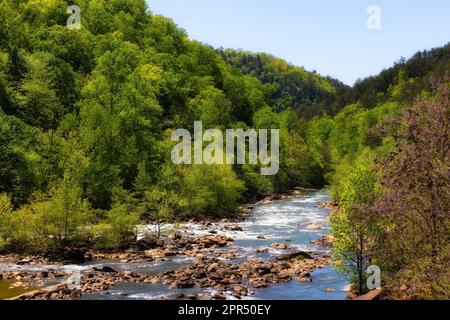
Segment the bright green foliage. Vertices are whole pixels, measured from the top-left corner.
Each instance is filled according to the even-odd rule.
[[[6,194],[2,193],[0,196],[0,252],[8,243],[8,238],[12,231],[13,226],[11,224],[11,217],[13,210],[12,203],[11,205],[11,200]]]
[[[32,169],[33,163],[27,150],[29,150],[33,133],[32,129],[16,118],[5,116],[0,114],[0,192],[6,192],[11,195],[13,203],[17,205],[25,202],[36,186],[36,176]]]
[[[97,224],[92,226],[90,231],[94,240],[94,246],[99,249],[109,249],[124,248],[136,241],[137,233],[136,227],[139,222],[139,214],[133,211],[132,207],[126,203],[114,205],[111,210],[108,211],[106,217],[102,222],[104,223]]]
[[[325,113],[333,113],[334,111],[331,107],[335,98],[335,92],[346,92],[349,88],[337,80],[325,78],[314,72],[308,72],[302,68],[290,65],[283,60],[264,53],[255,53],[227,49],[218,51],[226,61],[244,74],[257,78],[263,83],[268,85],[268,91],[269,103],[278,111],[282,111],[288,108],[292,108],[297,111],[303,116],[308,117]]]
[[[205,89],[197,96],[193,99],[189,101],[189,106],[193,111],[194,119],[201,120],[205,128],[228,128],[231,121],[230,114],[231,108],[231,104],[223,92],[211,86]]]
[[[377,172],[396,181],[396,190],[403,190],[406,196],[393,197],[399,204],[404,197],[415,207],[396,211],[386,205],[383,214],[400,213],[394,220],[401,229],[372,213],[376,195],[390,189],[388,185],[376,186],[373,165],[399,148],[412,145],[408,139],[403,141],[389,130],[380,134],[379,125],[390,118],[398,118],[403,108],[419,95],[428,96],[430,76],[442,76],[449,67],[449,46],[416,54],[410,61],[401,61],[378,75],[359,82],[352,88],[269,55],[227,50],[218,50],[188,38],[186,32],[169,19],[150,13],[144,0],[1,0],[0,5],[0,250],[51,253],[70,247],[92,247],[111,250],[126,247],[136,241],[136,224],[150,221],[157,224],[159,234],[164,222],[202,216],[224,217],[232,215],[242,202],[298,186],[318,188],[330,183],[333,197],[340,202],[341,208],[332,221],[337,241],[333,252],[358,284],[364,282],[362,271],[376,248],[376,262],[391,267],[392,279],[412,279],[416,283],[429,279],[426,270],[432,265],[446,266],[444,249],[449,240],[442,236],[449,227],[441,223],[439,230],[421,238],[416,228],[422,225],[408,223],[397,217],[405,213],[413,215],[418,207],[429,216],[433,203],[445,203],[448,193],[412,192],[419,186],[427,191],[428,167],[437,167],[435,177],[448,177],[445,159],[418,166],[413,170],[401,169],[410,155],[403,150],[401,161],[386,164],[395,174],[390,176],[381,169]],[[195,120],[202,120],[204,129],[280,129],[280,169],[276,176],[261,176],[259,165],[174,166],[170,158],[172,148],[171,133],[180,127],[192,131]],[[401,238],[400,245],[392,247],[398,255],[392,260],[387,251],[374,246],[379,227],[385,228],[387,240],[392,239],[392,229]],[[80,5],[82,29],[72,30],[66,27],[68,4]],[[420,274],[411,276],[411,268],[417,260],[415,255],[403,253],[415,246],[410,243],[421,243]],[[421,137],[433,138],[437,125],[423,125]],[[439,178],[430,190],[443,187],[446,178]],[[432,284],[441,279],[443,268],[438,268]],[[406,256],[409,265],[397,274],[394,267],[401,268]],[[433,285],[423,287],[427,295],[433,296]],[[411,176],[405,181],[396,177],[402,172]],[[449,121],[438,121],[441,132]],[[429,258],[427,248],[440,253]],[[413,158],[426,162],[420,151]],[[429,141],[425,141],[417,150],[428,148]],[[434,147],[435,151],[449,149]]]
[[[336,263],[337,268],[344,273],[348,274],[353,282],[357,283],[359,293],[362,294],[366,290],[365,283],[366,275],[365,271],[369,265],[369,257],[368,252],[374,236],[375,232],[373,225],[367,222],[366,216],[368,208],[375,202],[375,178],[374,174],[370,169],[358,167],[352,173],[349,178],[340,203],[340,208],[334,215],[332,219],[332,233],[336,240],[333,249],[333,254],[337,262]],[[356,217],[363,217],[357,221]]]
[[[243,182],[237,179],[236,175],[230,166],[226,165],[214,165],[210,166],[195,165],[185,168],[183,175],[182,193],[187,201],[186,215],[190,215],[207,214],[213,216],[226,216],[237,206],[242,197],[245,187]]]
[[[164,223],[174,219],[176,213],[185,205],[183,199],[179,197],[176,193],[170,190],[165,190],[155,187],[154,187],[149,190],[144,192],[144,195],[139,209],[141,216],[152,220],[156,224],[157,228],[157,233],[158,239],[161,235],[161,227]]]

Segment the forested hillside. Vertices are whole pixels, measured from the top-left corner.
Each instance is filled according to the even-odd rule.
[[[163,216],[168,220],[204,216],[226,216],[232,214],[239,204],[249,199],[297,186],[321,187],[325,184],[322,160],[310,151],[307,144],[307,123],[299,118],[288,106],[279,114],[273,107],[273,88],[253,77],[242,74],[228,65],[214,49],[190,39],[171,20],[148,13],[144,0],[74,1],[82,9],[82,28],[78,30],[66,28],[68,1],[19,1],[7,0],[1,2],[0,105],[0,190],[2,194],[0,240],[5,247],[44,251],[66,246],[81,239],[102,247],[126,245],[135,223],[140,219]],[[179,127],[192,131],[194,120],[202,120],[204,128],[281,128],[281,160],[279,174],[273,177],[260,176],[258,166],[175,166],[171,160],[171,132]],[[328,91],[333,89],[326,81],[322,81]]]
[[[207,216],[224,217],[232,215],[241,203],[298,186],[319,188],[328,184],[340,207],[333,219],[334,253],[341,269],[353,275],[356,284],[364,282],[362,271],[370,263],[380,265],[391,296],[401,298],[448,297],[449,227],[450,180],[449,78],[444,76],[450,69],[450,45],[418,54],[408,61],[402,60],[378,75],[359,81],[352,89],[337,81],[291,65],[270,55],[215,49],[191,39],[169,19],[150,13],[144,0],[30,0],[26,1],[2,0],[0,4],[0,251],[27,252],[49,254],[71,247],[85,246],[100,249],[125,248],[136,239],[135,225],[144,220],[180,220]],[[276,176],[261,176],[258,165],[175,166],[171,160],[171,133],[178,128],[192,130],[195,120],[201,120],[205,128],[280,129],[280,170]],[[67,6],[74,3],[82,9],[81,30],[66,28]]]
[[[242,73],[259,79],[262,83],[270,85],[271,90],[270,102],[276,111],[282,111],[287,108],[291,108],[304,118],[310,118],[315,115],[334,114],[338,111],[337,107],[346,103],[340,99],[345,99],[348,95],[350,88],[339,81],[328,77],[324,77],[314,72],[308,72],[303,68],[291,65],[283,60],[264,53],[255,53],[240,51],[230,49],[224,50],[222,49],[218,51],[227,63],[234,67]]]
[[[384,286],[390,298],[403,299],[443,299],[449,296],[448,287],[449,242],[448,238],[450,223],[450,132],[449,127],[450,111],[449,76],[450,66],[449,46],[419,53],[407,61],[403,61],[373,77],[358,82],[343,99],[352,103],[343,107],[335,106],[341,111],[334,117],[316,117],[308,123],[310,150],[318,150],[329,165],[324,167],[330,171],[326,176],[331,188],[333,196],[340,204],[332,219],[332,232],[336,240],[333,250],[339,270],[350,274],[360,294],[365,292],[366,269],[371,263],[380,266],[383,273]]]
[[[383,71],[378,75],[359,80],[348,94],[347,101],[360,101],[364,107],[370,108],[380,103],[393,99],[405,104],[411,104],[417,96],[424,90],[431,91],[430,77],[441,78],[450,70],[450,43],[442,47],[418,52],[413,57],[408,60],[402,58],[397,61],[394,66]]]

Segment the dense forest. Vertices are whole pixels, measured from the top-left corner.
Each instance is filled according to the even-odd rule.
[[[291,65],[280,59],[264,53],[257,54],[249,52],[238,51],[230,49],[225,50],[221,49],[217,50],[227,63],[235,68],[242,73],[256,78],[264,84],[269,85],[272,90],[269,100],[270,105],[278,112],[284,111],[287,108],[292,108],[297,114],[303,118],[309,119],[314,116],[318,116],[326,114],[333,115],[338,111],[339,106],[345,105],[347,101],[340,100],[349,97],[350,88],[338,80],[328,77],[323,77],[315,72],[308,72],[303,68]]]
[[[169,19],[150,13],[144,0],[15,1],[3,0],[0,4],[0,251],[52,254],[72,246],[87,246],[99,249],[125,248],[135,237],[135,225],[144,220],[180,220],[207,216],[224,217],[232,215],[241,203],[298,186],[319,188],[329,184],[340,209],[333,215],[334,252],[340,268],[353,275],[355,284],[363,283],[363,271],[371,262],[381,266],[390,298],[448,298],[450,171],[449,91],[450,45],[417,54],[409,60],[403,59],[378,75],[359,81],[351,89],[338,81],[291,65],[270,55],[212,48],[193,40]],[[280,128],[280,172],[274,176],[261,176],[257,165],[175,166],[171,160],[171,133],[178,128],[192,129],[195,120],[201,120],[206,128]],[[82,29],[66,28],[67,6],[75,3],[82,9]]]

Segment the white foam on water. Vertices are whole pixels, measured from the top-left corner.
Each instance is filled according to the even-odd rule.
[[[150,293],[137,293],[139,294],[134,294],[127,296],[131,299],[140,300],[161,300],[168,299],[170,295],[166,294],[153,295]]]
[[[93,266],[71,265],[48,265],[42,264],[30,265],[4,264],[0,264],[0,271],[5,271],[28,272],[39,272],[52,270],[57,271],[68,273],[72,273],[78,271],[83,271],[91,268]]]

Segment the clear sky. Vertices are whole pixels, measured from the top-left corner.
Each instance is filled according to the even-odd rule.
[[[310,70],[315,70],[324,75],[330,75],[348,84],[353,84],[356,79],[376,74],[383,69],[390,66],[401,57],[408,58],[417,51],[444,45],[450,41],[450,0],[250,0],[147,0],[151,12],[172,18],[178,25],[186,30],[191,38],[218,47],[242,49],[258,52],[267,52]],[[381,10],[381,30],[370,30],[367,26],[368,15],[367,8],[371,5],[377,5]]]

